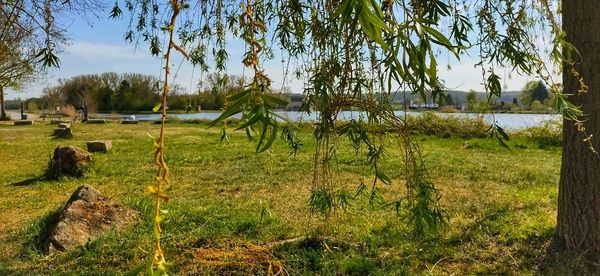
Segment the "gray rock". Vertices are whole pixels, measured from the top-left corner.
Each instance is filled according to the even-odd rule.
[[[87,124],[105,124],[106,122],[106,120],[104,119],[89,119],[87,122]]]
[[[90,241],[110,231],[119,231],[130,225],[134,224],[139,218],[140,213],[126,206],[116,203],[105,197],[97,190],[91,186],[87,185],[82,185],[74,192],[59,215],[57,222],[52,231],[47,242],[49,252],[56,251],[66,251],[74,249],[80,246],[84,246]]]
[[[69,139],[73,138],[72,128],[55,128],[52,136],[63,139]]]
[[[70,124],[65,122],[66,123],[60,123],[58,124],[58,128],[64,128],[62,129],[69,128],[70,128]]]
[[[87,148],[89,152],[105,152],[105,153],[111,150],[112,148],[112,142],[109,140],[104,140],[102,141],[88,141],[87,144]]]
[[[18,120],[20,121],[15,121],[14,124],[15,126],[20,125],[33,125],[34,123],[34,121],[32,120]]]
[[[50,124],[60,124],[67,123],[66,121],[57,119],[52,119],[50,122]]]
[[[64,174],[75,176],[82,176],[84,169],[88,164],[92,162],[92,154],[80,148],[72,146],[58,146],[55,150],[47,171],[46,172],[47,176],[51,177],[55,177],[59,175]]]

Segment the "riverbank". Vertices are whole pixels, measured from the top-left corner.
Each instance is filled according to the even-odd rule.
[[[559,147],[540,148],[526,136],[514,136],[509,143],[511,150],[501,148],[494,139],[427,136],[419,135],[414,138],[420,143],[433,180],[442,193],[442,205],[449,218],[449,225],[436,237],[419,242],[411,237],[405,223],[397,217],[393,209],[372,209],[365,200],[354,201],[348,211],[337,211],[325,228],[318,216],[311,213],[307,204],[310,187],[311,158],[314,148],[309,124],[300,134],[304,145],[294,158],[282,142],[277,141],[270,154],[254,154],[255,143],[247,140],[243,132],[232,132],[228,143],[220,143],[220,129],[176,121],[167,126],[167,160],[171,168],[173,185],[172,200],[164,206],[169,212],[164,223],[165,235],[164,244],[168,260],[174,262],[171,272],[184,274],[217,273],[267,274],[268,267],[248,251],[249,244],[261,248],[292,274],[452,274],[568,273],[575,264],[570,258],[552,258],[551,239],[556,220],[557,192],[561,153]],[[146,123],[127,125],[110,123],[103,125],[75,124],[75,139],[66,141],[49,138],[53,126],[42,124],[31,126],[0,126],[0,159],[10,161],[0,168],[0,218],[4,223],[0,225],[0,274],[121,273],[142,263],[148,256],[151,245],[150,213],[152,202],[145,188],[153,179],[151,136],[157,137],[159,126]],[[84,183],[95,186],[110,197],[146,214],[135,228],[121,233],[112,233],[74,252],[45,256],[31,248],[28,242],[38,233],[41,219],[64,203],[75,188]],[[67,144],[84,147],[86,140],[109,139],[113,141],[113,152],[106,154],[95,154],[93,168],[82,178],[64,178],[57,181],[39,180],[54,147]],[[352,190],[357,188],[359,176],[354,151],[347,142],[341,141],[333,166],[337,176],[336,185]],[[402,161],[398,148],[385,152],[392,162],[384,167],[393,184],[380,186],[383,196],[390,200],[403,191],[402,173],[394,165]],[[333,237],[342,243],[311,241],[269,248],[275,243],[305,236]],[[342,244],[361,245],[347,247]]]
[[[423,112],[410,112],[406,113],[399,111],[394,113],[398,116],[402,116],[406,115],[414,117],[429,116],[428,114],[434,114],[441,118],[448,118],[471,119],[482,118],[485,123],[489,124],[496,122],[505,129],[510,130],[522,130],[531,127],[541,126],[548,121],[560,121],[560,115],[540,114],[488,114],[466,113],[445,113]],[[308,114],[303,112],[287,111],[276,111],[277,114],[284,117],[293,122],[313,122],[317,120],[317,113]],[[221,112],[208,112],[204,113],[176,114],[170,114],[169,117],[181,120],[214,120],[220,116]],[[355,111],[341,111],[338,116],[338,121],[357,120],[366,118],[366,113]],[[138,120],[145,121],[155,121],[160,119],[160,114],[155,113],[153,114],[134,114]],[[128,115],[108,114],[101,114],[96,114],[97,117],[117,120]],[[234,119],[239,119],[239,116],[233,116]]]
[[[561,121],[562,117],[557,114],[508,113],[490,113],[486,114],[472,113],[448,113],[425,111],[427,112],[416,112],[410,111],[406,113],[403,111],[395,111],[396,116],[402,116],[406,115],[414,117],[429,116],[428,114],[434,114],[439,117],[444,118],[450,118],[469,119],[482,118],[485,123],[490,124],[494,122],[506,129],[516,131],[528,128],[542,126],[549,121]],[[207,111],[195,113],[174,112],[167,115],[171,118],[182,120],[214,120],[220,116],[221,111]],[[319,114],[315,113],[308,114],[303,112],[291,111],[277,111],[276,113],[294,122],[314,122]],[[130,113],[98,113],[89,115],[93,117],[101,118],[119,121],[129,117]],[[341,111],[338,116],[338,120],[342,121],[346,120],[366,118],[366,114],[358,111]],[[137,120],[144,121],[156,121],[160,119],[161,114],[149,112],[134,113]],[[35,114],[27,113],[31,116],[37,118]],[[232,118],[239,118],[239,116],[235,116]]]

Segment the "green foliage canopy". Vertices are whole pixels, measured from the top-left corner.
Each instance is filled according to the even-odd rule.
[[[102,112],[109,112],[151,111],[160,98],[159,80],[153,76],[131,73],[120,74],[112,72],[75,76],[68,79],[60,79],[58,85],[45,88],[38,108],[51,108],[65,105],[82,106],[84,101],[95,111]],[[195,110],[198,106],[203,110],[220,110],[225,104],[225,95],[237,93],[243,89],[240,84],[241,78],[237,76],[229,75],[208,74],[204,82],[204,86],[193,93],[186,93],[182,87],[175,85],[169,96],[169,109],[174,110]]]
[[[521,101],[525,107],[532,107],[533,101],[538,101],[538,103],[543,103],[549,96],[548,90],[542,81],[529,81],[522,90],[520,96]]]

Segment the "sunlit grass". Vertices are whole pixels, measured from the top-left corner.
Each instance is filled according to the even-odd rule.
[[[310,235],[327,235],[351,243],[361,244],[361,249],[324,249],[318,244],[288,245],[273,249],[271,253],[293,274],[312,273],[389,274],[410,273],[457,274],[536,273],[545,265],[544,259],[555,223],[560,156],[558,148],[539,149],[535,143],[515,136],[511,150],[500,148],[494,140],[415,136],[420,143],[433,180],[442,193],[442,203],[450,218],[449,226],[437,238],[417,243],[393,209],[373,210],[364,200],[355,202],[347,212],[339,211],[329,219],[329,227],[324,227],[318,216],[311,214],[307,203],[311,181],[313,143],[308,128],[301,135],[305,147],[293,157],[283,143],[277,142],[270,153],[256,155],[254,143],[247,140],[243,132],[233,132],[229,143],[220,143],[219,129],[179,122],[168,125],[166,157],[172,171],[172,200],[165,205],[169,211],[164,226],[167,258],[176,264],[170,270],[182,273],[186,271],[217,273],[218,269],[195,261],[193,251],[201,247],[227,247],[233,244],[248,243],[264,246],[275,241]],[[57,140],[50,137],[53,125],[15,126],[0,125],[0,221],[0,274],[48,274],[65,272],[98,274],[123,272],[143,262],[151,249],[150,196],[143,191],[153,182],[154,169],[152,164],[153,146],[150,136],[157,136],[158,126],[149,124],[125,125],[111,123],[104,125],[75,125],[73,140]],[[75,188],[84,183],[92,185],[108,196],[144,212],[146,216],[136,227],[121,233],[112,233],[70,253],[44,256],[27,245],[27,240],[34,236],[40,221],[63,204]],[[109,154],[95,154],[92,169],[82,178],[63,178],[53,182],[39,179],[56,145],[74,145],[84,148],[87,140],[111,139],[114,147]],[[333,168],[338,174],[336,185],[353,191],[360,182],[361,167],[352,148],[342,141]],[[382,186],[383,195],[391,201],[403,192],[401,154],[391,149],[384,170],[394,180],[391,186]],[[471,149],[463,148],[464,141],[469,141]]]

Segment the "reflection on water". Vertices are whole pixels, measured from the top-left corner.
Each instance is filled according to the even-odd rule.
[[[489,114],[461,113],[434,113],[441,117],[453,117],[474,118],[479,116],[483,116],[486,123],[491,123],[495,120],[501,127],[513,130],[517,130],[540,125],[549,120],[560,120],[561,116],[556,114]],[[184,120],[195,119],[215,120],[222,113],[218,112],[201,112],[203,113],[181,114],[169,114],[168,116]],[[316,113],[309,114],[302,112],[291,111],[287,112],[281,110],[278,114],[286,117],[292,121],[299,122],[314,121],[317,117]],[[355,111],[343,111],[338,115],[338,119],[342,120],[357,119],[366,117],[366,113]],[[135,114],[136,118],[141,121],[154,121],[160,119],[161,114]],[[408,116],[417,116],[422,113],[416,112],[408,112]],[[98,114],[99,117],[111,117],[115,114]],[[405,111],[396,111],[395,114],[399,116],[404,116]],[[129,115],[116,115],[123,118]],[[234,118],[240,118],[238,113]]]

